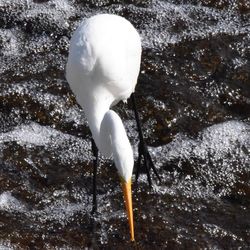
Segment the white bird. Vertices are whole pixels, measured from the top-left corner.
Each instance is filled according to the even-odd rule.
[[[83,107],[95,143],[93,149],[96,160],[94,165],[93,204],[93,210],[96,211],[96,184],[95,184],[98,153],[98,149],[105,157],[113,157],[118,173],[121,178],[130,229],[130,236],[132,241],[134,241],[134,229],[132,205],[131,190],[131,180],[134,162],[133,151],[131,146],[121,119],[114,111],[110,110],[111,107],[120,101],[126,101],[130,96],[134,92],[140,68],[141,56],[141,40],[139,34],[130,22],[124,18],[113,14],[98,14],[81,22],[71,38],[69,52],[68,60],[66,68],[66,78],[72,90],[76,97],[77,102]]]

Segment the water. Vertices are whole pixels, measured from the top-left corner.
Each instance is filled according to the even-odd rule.
[[[119,249],[219,249],[238,248],[247,249],[250,245],[250,118],[250,69],[250,5],[248,1],[197,1],[191,0],[114,1],[65,1],[0,0],[0,187],[0,249],[80,249],[84,248]],[[65,67],[70,36],[82,18],[104,12],[115,13],[126,17],[134,24],[142,36],[143,48],[142,66],[136,92],[145,134],[151,154],[163,182],[158,184],[155,177],[152,191],[148,188],[146,176],[142,174],[138,183],[133,185],[133,191],[136,243],[130,244],[127,221],[118,177],[110,160],[102,159],[98,174],[98,214],[93,218],[90,213],[92,206],[91,184],[92,178],[92,157],[89,131],[83,110],[78,106],[65,79]],[[115,109],[122,117],[137,158],[138,139],[131,105],[120,104]]]

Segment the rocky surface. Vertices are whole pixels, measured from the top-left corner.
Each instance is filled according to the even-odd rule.
[[[107,249],[153,249],[196,249],[207,248],[211,249],[246,248],[250,246],[250,150],[250,18],[250,5],[248,1],[176,0],[78,1],[56,0],[0,0],[0,247],[14,249],[80,249],[85,247]],[[152,191],[148,187],[146,178],[143,174],[133,187],[136,243],[129,243],[127,222],[118,178],[110,160],[104,159],[98,173],[98,197],[99,213],[94,219],[91,215],[91,189],[92,159],[89,131],[83,110],[78,106],[65,78],[65,67],[71,34],[82,19],[98,13],[114,13],[126,17],[135,25],[142,37],[143,49],[142,65],[136,92],[145,135],[154,161],[163,182],[158,184],[155,177]],[[118,104],[115,109],[122,117],[137,158],[138,139],[131,105]]]

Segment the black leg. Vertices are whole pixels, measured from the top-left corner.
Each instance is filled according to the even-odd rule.
[[[92,146],[92,151],[94,156],[93,167],[93,191],[92,189],[93,193],[93,199],[92,214],[94,214],[97,210],[97,194],[96,179],[97,175],[98,159],[98,149],[93,139],[91,140]]]
[[[144,162],[144,166],[147,176],[148,181],[150,188],[152,185],[152,183],[150,173],[150,171],[151,167],[153,171],[157,177],[159,181],[161,181],[160,177],[158,174],[150,155],[148,151],[148,149],[143,136],[141,125],[138,113],[135,99],[135,95],[133,92],[131,95],[132,105],[134,110],[135,116],[136,121],[140,140],[138,150],[138,156],[136,174],[136,182],[141,171],[142,158],[143,156]]]

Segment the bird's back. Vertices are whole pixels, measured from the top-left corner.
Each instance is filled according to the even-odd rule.
[[[67,79],[73,91],[76,95],[79,103],[82,104],[81,100],[86,94],[93,93],[93,89],[101,87],[104,88],[112,94],[116,100],[127,99],[134,90],[139,72],[141,53],[141,44],[139,35],[130,22],[119,16],[107,14],[99,14],[83,21],[74,33],[70,43],[69,57],[67,65]]]

